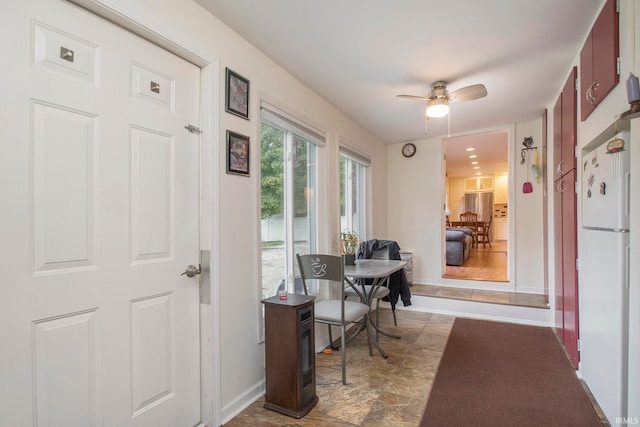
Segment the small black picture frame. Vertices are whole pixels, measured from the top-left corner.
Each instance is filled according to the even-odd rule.
[[[248,120],[249,120],[249,90],[250,84],[249,80],[226,67],[226,94],[225,111]]]
[[[237,174],[246,176],[250,176],[250,137],[227,130],[226,134],[227,138],[227,153],[226,172],[229,174]]]

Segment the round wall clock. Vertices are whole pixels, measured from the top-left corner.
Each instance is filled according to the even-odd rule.
[[[402,154],[403,156],[408,158],[413,156],[416,152],[416,146],[412,143],[406,143],[402,148]]]

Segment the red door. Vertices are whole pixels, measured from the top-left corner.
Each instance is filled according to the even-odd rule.
[[[554,219],[555,311],[554,315],[556,330],[567,351],[573,364],[577,367],[578,359],[577,343],[578,337],[578,318],[577,273],[576,267],[577,249],[576,196],[575,190],[576,174],[576,159],[575,155],[577,106],[575,82],[578,70],[574,67],[569,75],[553,111],[554,118],[553,147],[555,171],[554,194]]]
[[[564,335],[563,341],[567,352],[573,364],[577,368],[579,358],[577,344],[578,336],[578,290],[576,260],[577,256],[576,203],[575,183],[576,179],[576,172],[574,168],[562,178],[564,190],[562,194],[562,263],[563,267],[562,280]]]
[[[554,287],[555,327],[560,339],[564,344],[564,316],[563,279],[563,256],[562,233],[562,191],[561,193],[562,178],[554,182],[554,189],[553,193],[554,201],[554,213],[553,217],[554,223],[554,280],[555,285]]]

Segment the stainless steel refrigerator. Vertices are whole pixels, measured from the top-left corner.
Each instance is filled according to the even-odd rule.
[[[617,417],[627,417],[628,364],[629,236],[629,200],[630,194],[629,151],[629,132],[625,131],[595,148],[586,146],[592,150],[582,155],[581,199],[582,203],[582,229],[579,250],[579,300],[580,370],[582,376],[611,424],[614,425]],[[626,150],[619,150],[623,142]]]
[[[494,196],[493,192],[474,192],[472,193],[465,193],[463,206],[465,212],[474,212],[478,214],[478,221],[490,221],[494,210]]]

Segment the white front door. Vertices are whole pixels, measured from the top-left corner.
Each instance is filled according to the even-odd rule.
[[[200,420],[199,304],[198,276],[180,275],[190,263],[198,266],[199,138],[185,129],[185,125],[199,123],[199,68],[142,39],[82,9],[59,0],[10,1],[1,11],[0,78],[0,275],[0,425],[12,426],[86,427],[91,426],[195,426]]]

